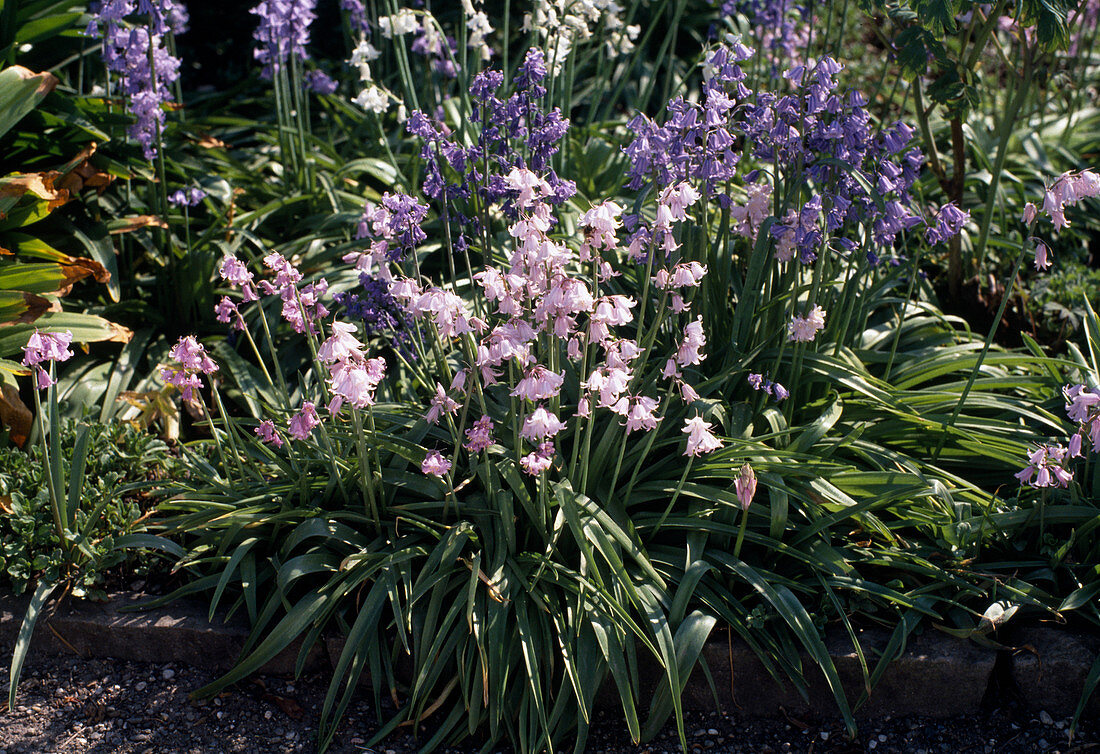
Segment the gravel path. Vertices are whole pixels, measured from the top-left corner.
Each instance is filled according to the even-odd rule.
[[[32,657],[26,666],[15,711],[0,715],[0,754],[221,754],[267,754],[315,751],[316,720],[324,696],[324,679],[317,677],[289,680],[265,677],[245,682],[206,702],[190,701],[187,694],[212,679],[211,675],[188,666],[67,657]],[[1087,727],[1071,742],[1067,739],[1067,720],[1056,720],[1046,713],[1030,715],[1011,702],[975,717],[944,720],[897,718],[864,722],[858,741],[847,741],[839,724],[808,724],[801,721],[739,721],[735,715],[695,714],[687,719],[691,753],[734,752],[749,754],[872,752],[876,754],[1030,754],[1037,751],[1064,754],[1100,750],[1095,727]],[[587,751],[647,754],[673,753],[679,750],[674,729],[668,729],[646,747],[631,745],[620,722],[612,717],[596,720]],[[374,726],[373,705],[366,699],[353,705],[330,751],[336,754],[364,752]],[[416,750],[416,741],[408,734],[395,736],[374,748],[376,754],[405,754]],[[477,747],[448,750],[453,754],[471,754]],[[4,650],[4,665],[11,650]]]

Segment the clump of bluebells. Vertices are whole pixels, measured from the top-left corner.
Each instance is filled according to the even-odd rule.
[[[147,159],[153,159],[158,151],[160,134],[165,124],[165,106],[173,100],[172,88],[179,76],[180,61],[167,50],[166,37],[169,33],[178,34],[187,30],[188,14],[183,4],[173,0],[103,0],[90,6],[91,19],[85,32],[87,36],[100,39],[102,56],[110,78],[117,80],[120,90],[126,97],[127,109],[135,120],[128,130],[129,135],[140,144]]]
[[[794,65],[783,73],[778,91],[750,91],[741,64],[754,55],[736,36],[706,53],[703,65],[702,99],[694,103],[677,96],[668,103],[664,124],[639,113],[629,124],[635,138],[624,150],[629,159],[628,186],[634,190],[649,186],[658,193],[686,184],[728,215],[730,232],[755,246],[761,229],[767,224],[772,257],[782,269],[797,275],[800,267],[811,271],[824,256],[851,265],[859,253],[873,269],[885,258],[897,262],[896,241],[907,231],[928,224],[930,243],[942,243],[961,230],[969,216],[949,204],[934,220],[925,221],[910,191],[922,168],[922,152],[910,145],[915,131],[900,121],[875,134],[865,98],[858,91],[841,92],[836,78],[843,68],[829,57]],[[815,300],[811,298],[794,304],[787,323],[789,341],[812,342],[825,326],[827,299]],[[669,237],[659,216],[653,220],[642,217],[626,217],[636,258],[641,262],[651,247],[668,249]]]
[[[667,430],[683,442],[682,454],[694,459],[724,446],[696,406],[695,374],[708,355],[703,319],[691,312],[688,300],[707,275],[707,266],[678,254],[677,231],[701,196],[685,182],[673,183],[656,196],[654,232],[662,234],[663,261],[649,266],[643,286],[657,295],[622,289],[624,265],[633,266],[623,227],[624,208],[613,201],[597,202],[581,215],[576,235],[561,237],[558,209],[576,187],[555,173],[550,163],[568,126],[560,111],[540,108],[546,69],[541,53],[532,50],[518,70],[513,94],[501,98],[502,75],[492,70],[475,77],[471,93],[482,128],[469,148],[422,112],[410,115],[409,130],[423,138],[428,177],[423,187],[427,202],[393,191],[367,206],[355,232],[364,247],[343,258],[358,271],[362,288],[334,296],[341,316],[331,320],[325,279],[306,280],[294,263],[274,251],[263,258],[266,274],[260,278],[232,254],[221,262],[221,277],[238,292],[218,304],[219,319],[242,328],[241,306],[277,296],[283,320],[313,343],[314,375],[324,379],[282,412],[262,417],[252,434],[275,451],[292,442],[310,442],[328,426],[355,425],[364,442],[361,464],[369,464],[370,433],[381,431],[372,417],[379,390],[396,369],[416,376],[421,403],[409,405],[430,428],[418,466],[423,474],[451,481],[492,456],[494,463],[512,464],[529,477],[570,479],[583,490],[595,424],[617,425],[625,440],[643,436],[670,422],[682,423]],[[472,290],[421,276],[417,256],[431,204],[443,221],[448,254],[465,254]],[[191,394],[216,367],[193,338],[183,338],[171,354],[179,366],[164,369],[164,378]],[[502,249],[482,246],[501,221],[509,241]],[[468,252],[477,247],[481,265],[473,268]],[[494,217],[484,210],[491,203],[502,211]],[[371,352],[378,341],[393,347]],[[364,486],[374,479],[364,468]]]

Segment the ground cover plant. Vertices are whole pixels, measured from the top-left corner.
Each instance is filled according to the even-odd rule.
[[[90,523],[119,528],[106,549],[147,548],[169,554],[189,582],[167,598],[203,593],[216,608],[247,614],[254,630],[238,666],[199,695],[241,680],[298,638],[307,650],[334,631],[347,638],[322,713],[319,746],[327,746],[363,675],[400,710],[379,731],[422,726],[425,750],[469,737],[526,751],[583,749],[598,690],[611,683],[631,739],[652,737],[671,716],[685,743],[679,694],[714,628],[726,625],[759,654],[769,671],[805,690],[806,661],[823,671],[846,726],[913,631],[940,630],[984,642],[1007,620],[1054,619],[1097,625],[1100,416],[1100,325],[1088,285],[1028,284],[1065,258],[1088,270],[1100,176],[1088,168],[1097,119],[1088,98],[1058,90],[1068,76],[1095,93],[1095,8],[1052,3],[868,8],[771,3],[589,2],[431,8],[265,0],[241,16],[254,31],[235,80],[187,90],[191,23],[181,2],[4,3],[7,59],[52,70],[17,69],[8,134],[22,215],[12,211],[21,251],[48,248],[53,256],[33,270],[0,257],[21,307],[0,334],[21,345],[23,382],[3,395],[47,460],[42,492],[66,567],[33,567],[36,588],[12,665],[11,697],[38,609],[104,555],[87,545]],[[83,491],[86,430],[69,456],[61,416],[92,411],[180,441],[181,471],[165,484],[154,535],[123,532]],[[826,627],[846,632],[863,664],[866,692],[849,699],[823,643]],[[1031,299],[1072,312],[1074,327],[1056,340],[1022,327]],[[75,173],[63,224],[50,226],[48,192]],[[856,637],[866,624],[892,631],[885,655],[866,653]],[[43,123],[69,135],[73,149],[43,145]],[[81,260],[45,245],[55,238],[90,249]],[[128,343],[71,350],[104,332]]]

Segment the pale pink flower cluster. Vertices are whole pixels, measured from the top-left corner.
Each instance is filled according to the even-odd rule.
[[[737,234],[755,241],[760,227],[763,222],[771,213],[772,185],[765,183],[751,183],[746,186],[747,197],[745,205],[731,205],[730,210],[731,228]],[[793,235],[788,242],[790,249],[788,259],[793,255]]]
[[[245,264],[232,254],[227,254],[223,257],[219,270],[220,277],[229,283],[240,288],[242,296],[242,303],[259,300],[254,285],[254,277]],[[243,330],[245,326],[242,317],[239,312],[237,303],[227,296],[223,296],[215,308],[217,321],[231,325],[234,329]]]
[[[1028,484],[1033,487],[1067,487],[1074,474],[1069,468],[1072,458],[1083,457],[1083,445],[1085,440],[1090,441],[1093,453],[1100,453],[1100,393],[1081,384],[1063,387],[1063,394],[1066,400],[1065,409],[1068,418],[1077,424],[1077,429],[1065,446],[1058,444],[1043,444],[1028,455],[1028,465],[1014,476],[1023,484]]]
[[[826,311],[820,306],[816,304],[806,317],[794,316],[788,326],[788,336],[790,341],[799,342],[811,342],[816,338],[816,334],[824,328]]]
[[[687,182],[681,182],[665,188],[659,195],[655,220],[651,226],[642,225],[632,234],[630,243],[627,248],[628,257],[637,262],[645,262],[653,249],[658,248],[664,251],[666,257],[680,247],[674,236],[674,223],[682,222],[687,219],[686,210],[702,197],[699,192]]]
[[[1042,445],[1028,455],[1029,465],[1014,475],[1022,484],[1029,484],[1033,487],[1067,487],[1074,475],[1064,466],[1068,458],[1067,448],[1057,445]]]
[[[421,465],[421,470],[424,474],[442,477],[446,475],[452,468],[452,463],[447,459],[437,450],[432,450],[427,453]]]
[[[366,359],[363,345],[356,336],[356,327],[352,324],[336,321],[331,324],[331,336],[322,343],[318,350],[318,359],[329,368],[329,383],[332,393],[328,408],[331,413],[338,413],[345,402],[355,408],[365,408],[374,404],[374,392],[385,375],[386,365],[382,357]]]
[[[1041,210],[1050,217],[1056,230],[1066,227],[1070,224],[1064,217],[1064,208],[1075,204],[1082,199],[1100,195],[1100,176],[1089,169],[1077,173],[1067,172],[1058,177],[1045,192]]]
[[[1092,444],[1092,451],[1100,454],[1100,392],[1088,389],[1082,384],[1071,386],[1066,386],[1063,391],[1066,401],[1065,410],[1070,420],[1078,423],[1078,431],[1069,441],[1070,456],[1080,455],[1080,450],[1083,438],[1087,438]]]
[[[164,366],[161,371],[161,376],[164,381],[180,389],[184,401],[189,402],[194,400],[194,389],[201,389],[204,385],[199,374],[211,374],[219,369],[194,336],[181,337],[169,353],[170,357],[181,365],[177,368]]]
[[[549,235],[556,225],[551,206],[552,189],[544,178],[525,168],[513,168],[503,179],[512,192],[516,214],[509,227],[512,243],[504,264],[486,268],[473,276],[489,308],[484,318],[473,316],[457,293],[437,287],[422,289],[417,281],[394,272],[390,291],[417,318],[431,321],[443,339],[466,338],[471,359],[449,391],[437,384],[427,418],[433,422],[455,411],[477,380],[480,390],[496,385],[509,370],[517,372],[508,394],[520,402],[520,435],[534,450],[519,457],[524,472],[534,475],[553,467],[555,437],[567,428],[567,419],[552,409],[562,392],[566,372],[550,368],[540,355],[547,346],[578,362],[588,353],[589,365],[575,415],[589,418],[594,408],[605,408],[620,416],[627,431],[650,431],[658,425],[659,400],[633,392],[634,365],[643,351],[633,339],[620,337],[616,330],[633,322],[637,301],[629,296],[592,290],[616,274],[608,260],[617,258],[623,208],[611,201],[593,206],[581,218],[583,238],[578,251]],[[700,195],[685,182],[662,192],[654,228],[666,253],[677,249],[672,227],[687,218],[686,210]],[[700,363],[705,342],[701,319],[687,325],[670,376],[680,381],[682,394],[693,400],[698,397],[675,368]],[[662,289],[676,290],[673,312],[687,310],[678,291],[698,286],[707,268],[692,261],[657,271],[654,279]],[[492,443],[492,423],[485,416],[466,432],[466,448],[475,453]]]
[[[294,438],[301,441],[306,439],[311,433],[313,429],[322,423],[316,409],[314,402],[305,401],[300,410],[290,420],[288,424],[288,433]]]
[[[265,295],[278,295],[283,302],[282,317],[291,324],[295,332],[315,335],[319,333],[316,323],[328,315],[330,311],[320,302],[328,289],[327,281],[323,279],[311,284],[298,288],[303,276],[293,264],[277,252],[272,252],[263,258],[264,265],[275,274],[272,281],[262,281],[258,284]]]
[[[688,435],[684,455],[695,457],[712,452],[722,447],[721,441],[710,431],[714,426],[710,423],[705,421],[702,417],[697,416],[686,420],[682,432]]]
[[[277,448],[282,447],[284,443],[275,428],[273,421],[269,420],[264,420],[255,428],[254,433],[264,442],[272,445]]]
[[[485,450],[491,446],[493,442],[493,434],[494,424],[488,415],[484,415],[473,424],[471,428],[466,430],[467,441],[464,447],[472,453],[476,453]]]
[[[71,332],[56,333],[43,333],[36,329],[31,335],[24,347],[24,357],[22,362],[24,366],[34,367],[36,378],[36,386],[39,389],[47,388],[56,383],[42,366],[43,362],[62,362],[67,360],[75,354],[69,349],[73,336]]]

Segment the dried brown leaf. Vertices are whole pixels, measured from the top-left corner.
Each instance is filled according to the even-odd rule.
[[[130,232],[147,227],[168,228],[167,223],[161,218],[154,215],[139,215],[125,218],[121,218],[122,223],[111,228],[109,232],[113,235]]]
[[[33,416],[30,410],[20,399],[18,389],[6,382],[0,385],[0,423],[8,427],[10,440],[21,449],[27,441],[32,426]]]

